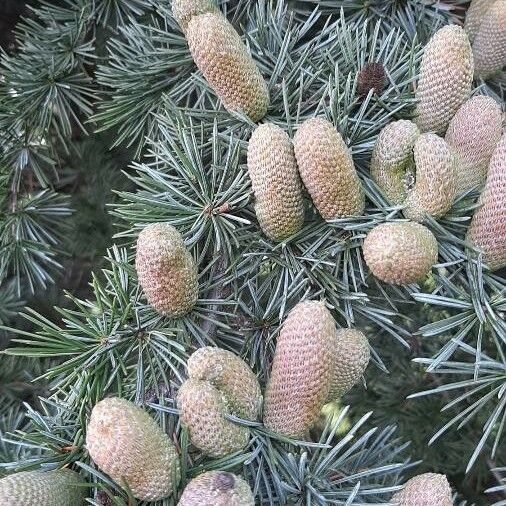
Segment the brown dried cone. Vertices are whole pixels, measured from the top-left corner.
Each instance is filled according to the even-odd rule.
[[[336,360],[337,340],[335,323],[330,313],[322,302],[304,301],[297,304],[289,313],[282,327],[277,343],[270,377],[265,391],[264,410],[264,425],[275,432],[292,437],[304,438],[317,420],[322,407],[328,400],[333,384]]]
[[[431,231],[424,226],[414,222],[393,222],[379,224],[367,234],[363,244],[363,253],[365,261],[374,276],[387,283],[402,285],[415,283],[423,279],[437,261],[438,255],[438,246],[437,241]]]
[[[475,96],[462,105],[450,123],[445,138],[448,145],[452,147],[457,157],[457,192],[462,192],[482,186],[485,182],[490,159],[495,148],[500,139],[502,131],[502,118],[500,106],[491,97],[483,96]]]
[[[86,481],[77,473],[66,468],[54,471],[29,471],[12,474],[0,479],[0,505],[5,506],[84,506],[88,490],[84,485]]]
[[[177,506],[254,506],[254,498],[248,483],[240,477],[230,473],[222,471],[208,471],[198,476],[189,482],[184,491]]]
[[[467,238],[470,242],[483,251],[484,260],[492,271],[506,266],[506,132],[501,138],[491,158],[486,184],[479,200],[480,207],[476,210],[468,230]]]
[[[415,173],[413,154],[414,145],[420,134],[418,127],[412,121],[400,120],[386,125],[381,131],[374,147],[371,163],[371,175],[382,191],[389,202],[394,205],[399,205],[404,202],[408,194],[409,180],[413,178]]]
[[[127,400],[118,398],[107,398],[94,405],[87,428],[86,446],[91,457],[97,466],[119,484],[127,483],[136,499],[148,501],[153,501],[165,498],[172,494],[180,481],[180,463],[176,449],[167,435],[147,412]]]
[[[310,195],[316,207],[324,219],[328,220],[341,217],[361,215],[364,209],[365,200],[363,187],[357,174],[351,154],[341,136],[330,122],[322,118],[313,118],[304,122],[299,128],[294,138],[294,151],[302,180]]]
[[[230,422],[226,415],[233,415],[245,419],[254,420],[258,418],[262,402],[261,390],[257,378],[245,362],[231,352],[214,347],[205,347],[196,351],[188,360],[188,369],[189,379],[183,383],[178,393],[177,403],[181,413],[181,421],[188,430],[191,442],[205,454],[211,456],[221,456],[240,450],[245,447],[249,439],[249,428]]]
[[[473,50],[475,66],[475,75],[484,79],[489,77],[501,70],[506,64],[506,1],[502,0],[497,0],[484,15],[473,44]]]
[[[366,63],[359,73],[357,79],[357,94],[362,97],[367,95],[371,89],[378,94],[383,90],[386,84],[386,74],[383,65],[379,63],[372,62]]]
[[[145,292],[148,301],[160,314],[175,317],[179,317],[189,312],[194,306],[198,297],[198,289],[197,270],[191,255],[185,246],[182,236],[175,228],[167,223],[153,223],[143,229],[138,238],[135,264],[140,284]]]
[[[340,398],[352,388],[360,379],[366,370],[370,357],[370,350],[367,337],[361,332],[355,329],[348,328],[337,330],[337,347],[334,368],[334,376],[331,390],[329,394],[328,401],[333,401]]]
[[[172,12],[175,19],[184,33],[185,33],[189,22],[192,17],[202,14],[210,12],[219,14],[220,12],[217,6],[213,0],[172,0]]]
[[[261,408],[262,400],[261,390],[257,377],[243,360],[230,351],[214,347],[203,347],[194,352],[188,360],[188,374],[191,379],[202,380],[210,383],[225,395],[228,406],[232,413],[239,417],[251,420],[257,419]]]
[[[415,122],[422,132],[432,131],[438,133],[445,133],[449,122],[463,102],[469,98],[471,91],[473,76],[473,59],[471,47],[468,38],[463,29],[455,25],[450,25],[439,29],[430,40],[425,48],[420,71],[420,75],[415,95],[418,102],[415,112],[416,116]]]
[[[471,43],[472,44],[482,22],[484,16],[496,0],[472,0],[470,5],[467,11],[465,20],[464,29]]]
[[[220,457],[243,449],[248,443],[250,435],[248,428],[234,423],[227,419],[227,415],[231,414],[228,408],[226,396],[210,383],[206,381],[188,379],[183,383],[178,391],[177,402],[180,412],[181,422],[188,430],[190,441],[204,454],[213,457]]]
[[[451,488],[445,475],[433,473],[427,473],[410,478],[402,490],[393,495],[392,502],[400,506],[452,506],[453,502]]]
[[[190,19],[186,28],[186,36],[191,53],[196,64],[227,110],[234,111],[242,111],[254,121],[258,121],[266,114],[269,101],[269,96],[266,84],[259,70],[237,32],[224,16],[218,13],[209,12],[195,16]]]
[[[264,233],[274,241],[282,241],[300,230],[304,220],[304,212],[302,188],[291,140],[281,128],[272,124],[263,124],[254,131],[248,145],[247,160],[248,172],[252,183],[252,187],[255,197],[255,211],[260,225]]]
[[[434,134],[426,133],[419,136],[414,147],[414,161],[416,169],[414,186],[408,193],[404,206],[403,212],[406,217],[415,221],[422,222],[426,213],[436,218],[444,215],[451,207],[455,199],[457,188],[457,179],[455,155],[452,150],[443,139]]]

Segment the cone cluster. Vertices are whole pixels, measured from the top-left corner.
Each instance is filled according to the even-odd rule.
[[[437,262],[438,254],[438,247],[437,240],[429,229],[420,224],[412,222],[391,222],[378,225],[370,231],[364,241],[363,252],[366,263],[373,275],[384,282],[399,285],[415,283],[424,278],[433,265]]]
[[[304,208],[301,179],[312,199],[315,206],[325,220],[359,215],[363,213],[365,202],[364,192],[349,150],[341,136],[330,122],[323,118],[318,117],[307,120],[300,125],[292,143],[287,134],[279,127],[272,124],[264,124],[256,128],[249,142],[247,156],[249,173],[255,198],[255,212],[260,225],[265,234],[274,241],[280,242],[299,231],[303,226]]]
[[[305,438],[317,420],[321,410],[324,405],[347,392],[361,377],[369,360],[369,349],[367,340],[362,333],[351,329],[337,331],[331,314],[322,302],[312,301],[304,301],[299,303],[291,310],[284,323],[277,341],[270,377],[266,388],[264,407],[264,425],[275,432],[292,437]]]
[[[208,471],[198,476],[189,482],[184,491],[177,506],[255,506],[254,498],[248,483],[242,478],[231,473],[222,471]]]
[[[175,0],[172,7],[174,17],[179,24],[186,37],[190,51],[195,63],[213,90],[220,99],[227,110],[241,112],[247,115],[254,121],[258,121],[266,114],[269,103],[269,95],[267,86],[258,68],[236,30],[220,12],[214,3],[208,0]]]
[[[473,57],[468,35],[476,40],[486,17],[495,7],[494,1],[486,4],[476,0],[469,10],[465,31],[456,26],[446,26],[437,31],[425,47],[416,94],[418,100],[414,122],[403,120],[392,122],[382,129],[374,147],[371,163],[371,175],[386,198],[393,205],[402,205],[404,215],[411,220],[422,223],[426,217],[442,218],[451,208],[458,193],[479,189],[485,182],[491,157],[502,133],[502,119],[500,106],[490,97],[478,96],[469,99],[473,72]]]
[[[182,384],[178,392],[177,401],[183,425],[187,428],[191,442],[205,454],[214,457],[223,456],[242,449],[247,445],[250,436],[249,429],[228,420],[227,415],[233,415],[250,421],[258,418],[262,403],[262,396],[257,378],[245,362],[229,351],[211,347],[205,347],[196,351],[188,361],[188,371],[189,379]]]
[[[472,44],[472,48],[474,59],[474,67],[475,77],[486,79],[492,76],[501,70],[506,64],[506,3],[502,0],[473,0],[468,10],[464,27]]]
[[[78,506],[84,505],[87,494],[87,489],[84,485],[85,481],[78,473],[67,469],[45,472],[37,471],[19,472],[0,479],[0,505],[5,506]]]
[[[392,502],[400,506],[452,506],[453,502],[451,488],[445,475],[433,473],[426,473],[410,479],[402,490],[393,495]]]
[[[160,314],[175,317],[179,317],[189,312],[195,304],[198,297],[197,269],[190,253],[187,249],[180,233],[172,226],[167,223],[154,223],[145,227],[138,236],[135,264],[140,285],[143,289],[148,301]]]
[[[179,457],[173,444],[167,435],[147,412],[127,400],[118,398],[107,398],[94,405],[87,428],[86,446],[91,457],[97,466],[120,485],[127,484],[136,499],[147,501],[153,501],[165,498],[172,494],[176,489],[180,480],[180,466]]]

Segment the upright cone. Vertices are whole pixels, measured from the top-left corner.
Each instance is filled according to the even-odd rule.
[[[445,475],[432,473],[427,473],[416,476],[408,481],[403,489],[395,494],[392,499],[393,503],[399,506],[452,506],[452,491]]]
[[[220,12],[214,0],[172,0],[172,13],[184,34],[186,32],[188,24],[191,18],[195,16],[207,13],[214,13],[219,14]]]
[[[477,247],[483,251],[484,260],[492,271],[506,266],[506,132],[501,138],[495,149],[491,159],[485,186],[479,200],[479,206],[472,219],[468,232],[467,239]]]
[[[436,239],[429,229],[417,223],[407,222],[393,222],[379,224],[369,232],[364,241],[363,248],[364,259],[371,272],[379,279],[387,283],[401,285],[415,283],[423,279],[431,268],[437,262],[438,254],[438,247]]]
[[[240,477],[230,473],[222,471],[208,471],[198,476],[189,482],[184,491],[177,506],[255,506],[254,497],[248,484]]]
[[[270,378],[265,391],[264,412],[264,425],[275,432],[289,436],[301,438],[306,437],[309,430],[315,423],[322,407],[328,401],[333,385],[336,360],[337,340],[335,323],[330,313],[322,302],[304,301],[299,303],[291,310],[284,323],[277,341]]]
[[[433,132],[441,134],[445,132],[450,121],[464,101],[470,97],[473,77],[473,60],[471,47],[468,38],[463,29],[455,25],[450,25],[442,28],[431,38],[425,48],[420,71],[420,76],[415,95],[418,102],[415,113],[416,117],[415,121],[422,132]]]
[[[362,185],[356,171],[352,157],[349,150],[341,136],[330,122],[322,118],[313,118],[304,122],[299,128],[294,138],[294,146],[295,154],[302,180],[310,195],[316,207],[324,219],[328,220],[336,218],[361,215],[364,209],[364,193]]]
[[[138,238],[135,264],[139,280],[149,302],[159,313],[173,317],[179,317],[190,311],[194,306],[198,296],[198,290],[197,271],[192,256],[186,248],[182,237],[176,229],[167,223],[155,223],[147,226],[141,231]]]
[[[65,469],[47,472],[37,471],[19,472],[0,479],[0,505],[5,506],[84,506],[86,497],[89,489],[84,485],[85,481],[78,473]]]
[[[235,354],[227,350],[208,346],[196,350],[190,357],[187,364],[189,377],[198,380],[207,381],[220,390],[225,397],[231,410],[239,417],[254,420],[258,417],[262,401],[261,389],[256,376],[245,362]]]
[[[457,190],[457,179],[455,154],[443,139],[433,134],[427,133],[420,135],[416,142],[413,150],[416,169],[416,176],[413,188],[409,191],[404,203],[405,207],[403,212],[406,217],[415,221],[422,222],[426,213],[436,218],[444,216],[450,209],[454,201]]]
[[[473,50],[475,65],[475,75],[482,78],[488,78],[502,69],[506,64],[506,1],[502,0],[496,0],[490,7],[484,15],[473,44]]]
[[[170,439],[147,412],[126,400],[118,398],[107,398],[94,405],[87,428],[86,446],[92,459],[102,471],[108,474],[119,484],[127,483],[135,498],[146,501],[154,501],[168,497],[176,489],[180,479],[180,466],[178,454]]]
[[[258,121],[266,114],[269,101],[269,96],[267,86],[259,70],[237,32],[222,14],[215,12],[207,12],[190,18],[186,26],[186,36],[190,51],[196,64],[227,110],[243,112],[254,121]]]
[[[445,139],[447,143],[456,152],[457,184],[457,191],[462,192],[481,187],[485,182],[488,168],[492,154],[501,137],[502,129],[502,119],[500,107],[493,98],[485,96],[475,96],[463,104],[449,124]]]
[[[468,9],[467,9],[464,27],[464,29],[469,38],[471,45],[474,40],[482,22],[484,16],[496,0],[472,0],[470,5]]]
[[[431,133],[421,134],[414,123],[404,120],[391,123],[383,128],[374,147],[371,163],[371,175],[392,205],[405,204],[404,215],[413,220],[421,222],[427,214],[437,218],[443,216],[452,206],[457,190],[457,171],[455,154],[445,140]]]
[[[182,422],[189,432],[190,441],[206,455],[218,457],[241,450],[247,445],[250,435],[248,428],[232,422],[226,417],[231,414],[251,421],[258,418],[262,402],[260,387],[256,377],[246,363],[229,351],[208,347],[196,351],[190,358],[188,362],[189,379],[184,382],[178,392],[177,401]]]
[[[420,134],[418,127],[413,122],[406,120],[400,120],[388,124],[382,129],[374,147],[371,163],[371,175],[391,204],[396,205],[402,204],[407,197],[410,178],[414,178],[415,171],[413,153],[414,146]]]
[[[260,225],[264,233],[274,241],[282,241],[300,230],[303,224],[304,216],[302,185],[298,171],[291,140],[281,128],[272,124],[262,124],[255,130],[249,142],[247,157],[248,172],[252,183],[252,187],[255,197],[255,211]]]
[[[337,346],[332,387],[327,401],[333,401],[338,399],[350,390],[360,379],[366,370],[370,357],[370,350],[368,340],[364,334],[360,331],[355,329],[348,328],[337,330]]]

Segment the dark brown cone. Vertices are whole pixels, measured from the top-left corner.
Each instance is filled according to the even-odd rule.
[[[364,65],[358,75],[357,82],[357,95],[362,96],[362,97],[367,95],[372,88],[378,95],[383,89],[386,83],[386,74],[383,65],[375,62],[371,62]]]

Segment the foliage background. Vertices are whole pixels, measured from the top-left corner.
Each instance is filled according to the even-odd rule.
[[[379,473],[385,486],[396,486],[401,470],[405,478],[428,470],[447,473],[462,502],[484,504],[501,500],[501,490],[485,495],[485,489],[497,486],[506,464],[500,441],[506,415],[504,389],[506,378],[503,277],[481,272],[481,265],[468,261],[461,241],[476,195],[463,196],[444,220],[430,224],[441,244],[441,263],[424,285],[393,290],[367,277],[359,252],[360,239],[375,223],[400,217],[397,209],[389,208],[368,176],[368,163],[376,135],[392,119],[411,116],[413,84],[423,44],[441,23],[462,21],[468,1],[360,1],[221,2],[222,10],[244,36],[270,87],[272,105],[267,119],[292,131],[298,123],[318,112],[331,118],[350,144],[370,203],[367,218],[326,224],[308,211],[307,224],[296,239],[282,247],[271,244],[259,233],[252,210],[244,153],[253,126],[247,119],[226,113],[195,68],[167,2],[151,0],[30,2],[35,11],[13,0],[0,4],[3,48],[0,85],[2,213],[0,220],[0,316],[3,347],[14,337],[8,354],[0,356],[0,436],[0,473],[31,466],[73,463],[112,491],[116,488],[88,464],[81,430],[90,407],[107,392],[119,392],[149,406],[169,431],[177,432],[190,476],[202,467],[232,467],[242,462],[238,455],[220,463],[210,463],[191,453],[178,426],[171,399],[184,374],[181,364],[195,345],[211,342],[239,351],[265,380],[276,334],[286,311],[305,294],[327,297],[341,326],[354,323],[367,331],[374,350],[374,362],[366,373],[367,389],[356,387],[342,402],[352,407],[341,416],[341,427],[364,423],[363,414],[373,411],[365,427],[399,425],[392,442],[374,453],[369,439],[365,442],[370,465],[351,459],[316,465],[329,451],[316,449],[308,463],[300,452],[291,460],[279,442],[272,443],[259,426],[244,473],[256,477],[265,496],[286,494],[293,501],[328,493],[325,477],[338,469],[364,471],[401,454],[403,465]],[[133,240],[141,227],[153,221],[171,221],[182,231],[200,265],[202,299],[192,317],[179,322],[164,321],[145,305],[131,266]],[[380,97],[355,98],[355,77],[365,61],[382,60],[390,81]],[[428,441],[441,424],[473,413],[458,430],[450,430],[429,447]],[[477,90],[503,99],[504,76],[499,76]],[[276,474],[296,491],[280,491],[280,484],[264,479],[276,461]],[[436,388],[438,395],[406,399],[408,395]],[[344,504],[356,483],[341,485]],[[467,474],[465,465],[477,447],[476,460]],[[12,27],[21,13],[25,18],[13,37]],[[424,461],[417,467],[405,466],[408,457]],[[483,426],[493,418],[489,434],[483,439]],[[361,483],[382,481],[365,473]]]

